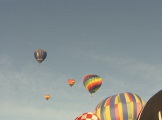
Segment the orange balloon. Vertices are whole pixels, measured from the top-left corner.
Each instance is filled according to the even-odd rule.
[[[49,96],[51,95],[47,94],[43,97],[47,100],[51,97]]]
[[[75,80],[74,79],[70,79],[69,78],[68,83],[71,87],[75,84]]]

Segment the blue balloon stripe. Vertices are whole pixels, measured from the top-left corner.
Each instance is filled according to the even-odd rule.
[[[101,104],[100,114],[101,118],[101,120],[106,120],[104,119],[105,117],[104,116],[105,112],[104,114],[105,109],[105,105],[106,101],[109,97],[104,100],[103,101]]]
[[[110,102],[110,115],[112,120],[116,120],[116,116],[114,107],[115,107],[114,103],[115,101],[115,97],[117,96],[112,96]],[[102,119],[101,118],[101,120],[102,120]]]
[[[123,116],[123,120],[128,120],[128,113],[127,115],[128,112],[127,105],[124,93],[121,93],[120,96],[122,104]]]

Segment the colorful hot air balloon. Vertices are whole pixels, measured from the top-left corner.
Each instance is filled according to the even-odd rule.
[[[75,84],[75,80],[74,79],[70,79],[67,81],[68,83],[71,87]]]
[[[39,49],[35,51],[34,54],[36,60],[40,63],[45,59],[47,55],[46,51],[42,49]]]
[[[102,120],[136,120],[138,115],[145,104],[144,100],[137,95],[138,94],[131,93],[125,92],[127,93],[122,93],[112,96],[109,97],[101,101],[97,106],[94,113]]]
[[[77,120],[100,120],[97,115],[92,112],[86,112],[88,113],[84,113],[80,115],[76,118],[74,119]]]
[[[102,84],[102,78],[100,76],[92,74],[88,74],[90,75],[86,75],[83,79],[83,84],[85,87],[91,94],[96,92],[98,90]]]
[[[49,96],[51,95],[47,94],[43,97],[47,100],[51,97]]]

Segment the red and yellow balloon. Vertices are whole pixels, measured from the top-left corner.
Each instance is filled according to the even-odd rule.
[[[51,95],[47,94],[43,97],[47,100],[51,97],[49,96]]]
[[[75,84],[75,80],[74,79],[70,79],[67,81],[70,87],[71,87]]]
[[[101,120],[99,118],[95,113],[91,112],[88,112],[84,113],[80,115],[76,118],[74,119],[77,120]]]

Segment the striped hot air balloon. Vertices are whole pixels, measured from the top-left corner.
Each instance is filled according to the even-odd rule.
[[[112,96],[111,96],[101,101],[97,106],[94,113],[98,115],[98,117],[102,120],[136,120],[138,116],[138,115],[145,104],[144,100],[138,96],[139,95],[133,93],[125,92],[126,93],[122,93]]]
[[[84,113],[80,115],[76,118],[74,119],[77,120],[100,120],[97,115],[92,112],[87,112],[85,113]]]
[[[92,74],[87,74],[89,75],[84,76],[83,80],[83,84],[85,87],[91,94],[94,93],[99,89],[102,84],[102,78],[100,76]]]

